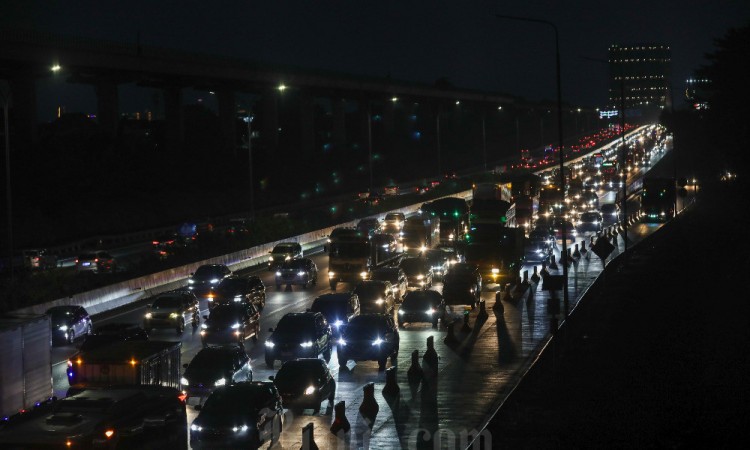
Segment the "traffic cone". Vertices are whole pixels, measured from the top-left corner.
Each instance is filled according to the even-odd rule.
[[[531,282],[535,285],[539,285],[538,284],[540,280],[540,277],[537,272],[537,266],[533,266],[533,273],[530,278]]]
[[[384,397],[393,397],[397,396],[400,392],[400,388],[397,383],[396,376],[396,367],[389,367],[386,371],[386,382],[383,388],[382,393]]]
[[[541,278],[543,279],[549,275],[550,275],[545,262],[542,263],[542,268],[540,274]]]
[[[416,391],[423,379],[423,370],[419,362],[419,357],[418,350],[414,349],[411,355],[411,363],[410,367],[407,372],[407,379],[413,398]]]
[[[567,248],[566,257],[566,263],[569,268],[574,261],[574,260],[571,253],[571,249],[569,248]]]
[[[427,349],[423,355],[422,362],[424,377],[428,382],[432,382],[433,378],[437,378],[438,364],[439,358],[434,347],[434,336],[430,336],[426,339],[427,343]]]
[[[471,333],[472,329],[469,325],[469,316],[468,312],[465,312],[463,318],[463,325],[461,329],[462,332],[467,333]]]
[[[334,406],[334,421],[330,428],[331,433],[338,436],[339,432],[347,433],[351,430],[351,426],[346,416],[345,401],[341,401]]]
[[[486,308],[485,301],[481,301],[479,305],[479,311],[477,317],[478,322],[480,320],[484,321],[488,318],[488,314],[486,310]]]
[[[444,339],[444,343],[449,346],[453,346],[458,344],[459,342],[455,335],[454,328],[454,323],[452,320],[447,326],[447,334],[445,338]]]
[[[581,241],[581,247],[580,252],[584,257],[587,256],[588,251],[586,247],[586,243],[585,239]],[[593,237],[592,238],[593,240]]]
[[[368,427],[372,431],[379,410],[379,406],[374,396],[374,383],[370,382],[363,386],[363,400],[359,408],[359,412]]]
[[[315,442],[314,437],[314,427],[312,421],[302,428],[302,445],[301,450],[318,450],[318,447]]]
[[[558,267],[555,260],[555,256],[554,254],[550,256],[550,263],[549,268],[552,270],[558,270]]]
[[[582,255],[580,251],[579,250],[579,245],[577,244],[575,244],[575,249],[572,255],[573,257],[576,261],[580,259]]]

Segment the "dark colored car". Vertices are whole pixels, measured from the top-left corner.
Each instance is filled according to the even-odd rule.
[[[336,383],[325,362],[317,358],[306,358],[291,360],[283,363],[275,377],[270,377],[276,386],[282,398],[284,407],[296,410],[311,408],[316,415],[319,411],[321,403],[326,399],[332,407],[336,391]]]
[[[144,385],[81,390],[77,392],[71,392],[66,398],[42,404],[15,419],[8,420],[0,432],[0,448],[7,449],[119,449],[166,448],[185,449],[187,445],[187,420],[185,404],[180,398],[180,392],[174,388],[160,386]]]
[[[444,278],[443,283],[443,297],[445,305],[450,306],[470,306],[472,310],[481,299],[482,278],[478,268],[475,264],[465,263],[457,263],[452,266]]]
[[[423,291],[412,291],[407,294],[399,308],[398,313],[398,324],[401,328],[404,323],[413,323],[424,322],[431,323],[433,328],[437,328],[438,322],[443,306],[443,301],[442,296],[439,292],[431,290],[425,290]]]
[[[212,309],[202,325],[200,333],[202,345],[205,347],[211,345],[230,345],[235,344],[244,345],[244,341],[250,337],[257,343],[260,331],[260,314],[253,304],[232,303],[218,305]]]
[[[316,298],[313,302],[310,309],[313,312],[318,312],[322,314],[331,327],[334,335],[339,336],[342,331],[347,325],[349,321],[360,313],[360,308],[358,296],[352,293],[333,293],[329,294],[324,294]]]
[[[357,295],[360,303],[360,308],[362,313],[381,313],[385,314],[392,313],[395,307],[395,297],[393,293],[393,289],[391,283],[387,281],[366,280],[358,283],[352,292]]]
[[[432,270],[434,278],[441,279],[447,271],[452,263],[458,262],[458,257],[454,249],[442,248],[438,248],[436,249],[428,249],[423,254],[424,259],[426,260],[428,265]]]
[[[397,267],[384,267],[373,270],[370,277],[371,280],[380,281],[387,281],[391,283],[393,295],[395,300],[400,301],[402,300],[408,289],[408,283],[407,278],[403,270]]]
[[[209,347],[201,349],[193,358],[189,364],[184,364],[185,371],[180,381],[181,387],[186,396],[202,398],[206,397],[217,387],[244,381],[253,381],[253,374],[248,355],[241,346],[228,346],[224,347]]]
[[[273,328],[269,329],[272,334],[265,343],[265,361],[268,368],[272,368],[275,360],[285,361],[298,358],[315,357],[322,354],[326,362],[330,361],[333,343],[331,328],[323,315],[317,312],[307,312],[303,313],[288,313],[281,318],[275,330]]]
[[[199,303],[196,297],[191,291],[179,290],[164,293],[157,295],[148,307],[145,315],[143,328],[148,332],[155,328],[171,328],[176,329],[178,333],[183,333],[185,326],[188,322],[195,328],[200,325],[200,314]]]
[[[556,218],[553,223],[553,230],[556,239],[562,239],[563,235],[563,223],[565,228],[565,236],[568,243],[572,242],[578,237],[578,232],[574,224],[570,221]]]
[[[414,257],[410,258],[405,258],[399,263],[399,267],[404,270],[407,277],[408,285],[411,287],[417,287],[423,289],[427,289],[432,285],[433,279],[433,271],[426,259],[419,257]]]
[[[353,319],[337,343],[337,349],[339,364],[343,369],[349,360],[360,361],[378,361],[379,370],[384,370],[388,358],[391,357],[391,365],[396,365],[399,347],[399,332],[393,319],[390,315],[380,314],[363,314]]]
[[[270,254],[268,261],[268,270],[271,271],[281,266],[283,262],[296,258],[301,258],[303,255],[303,251],[301,245],[295,242],[285,242],[275,245]]]
[[[592,211],[581,214],[576,224],[579,233],[592,232],[598,232],[602,230],[602,215],[598,212],[590,212]]]
[[[149,339],[148,333],[138,325],[129,323],[110,323],[102,326],[96,327],[93,333],[86,336],[85,339],[79,348],[79,352],[84,352],[105,346],[115,342],[128,341],[144,341]]]
[[[224,264],[207,264],[199,267],[195,272],[191,274],[188,280],[188,288],[194,292],[197,297],[202,298],[207,297],[212,293],[214,288],[219,285],[222,280],[231,276],[232,274],[231,270]]]
[[[313,286],[317,284],[318,271],[315,263],[310,258],[298,258],[287,261],[284,261],[277,270],[275,274],[276,289],[281,289],[282,285],[286,285],[288,287],[292,285],[300,285],[305,289],[309,286]]]
[[[350,227],[338,227],[333,229],[327,239],[328,244],[330,244],[350,240],[359,241],[365,236],[369,236],[367,230],[363,231],[358,228]]]
[[[85,309],[80,306],[68,305],[66,306],[57,306],[49,309],[44,313],[50,316],[51,332],[53,343],[65,343],[72,344],[76,338],[90,334],[93,328],[91,318]]]
[[[167,259],[176,254],[182,251],[191,244],[192,244],[195,237],[191,238],[185,238],[177,233],[173,232],[171,233],[166,233],[157,237],[152,240],[152,249],[155,256],[162,260]]]
[[[552,248],[553,236],[548,229],[542,229],[536,228],[530,232],[525,251],[526,259],[530,261],[539,261],[548,260],[550,251]]]
[[[216,304],[231,303],[254,304],[259,311],[264,308],[266,300],[266,288],[259,276],[252,276],[245,278],[236,276],[232,276],[222,280],[209,296],[209,308],[213,308]]]
[[[236,384],[218,387],[208,397],[204,405],[196,407],[200,412],[190,427],[190,444],[192,449],[227,448],[258,449],[262,444],[269,442],[273,445],[278,442],[282,428],[283,414],[282,400],[273,382],[242,382]]]
[[[361,232],[370,237],[375,234],[379,232],[380,228],[380,221],[376,218],[365,218],[360,220],[357,224],[356,228]]]

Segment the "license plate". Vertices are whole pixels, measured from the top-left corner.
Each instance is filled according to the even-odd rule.
[[[83,262],[82,265],[85,266],[89,266],[92,264],[89,262]]]
[[[281,353],[282,357],[290,357],[292,356],[292,352],[283,352]]]

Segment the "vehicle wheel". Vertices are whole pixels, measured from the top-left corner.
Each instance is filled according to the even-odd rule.
[[[315,286],[317,285],[317,272],[313,278],[312,283],[313,286]]]
[[[265,360],[266,365],[268,369],[273,369],[274,365],[274,359],[272,359],[268,357],[266,357]]]
[[[391,360],[391,365],[393,366],[397,366],[398,362],[398,351],[396,351],[396,352],[392,354],[390,358]]]
[[[258,331],[257,329],[255,333],[252,337],[253,342],[256,343],[258,342]]]
[[[68,341],[67,339],[68,344],[73,344],[75,340],[75,332],[71,330],[68,334]]]
[[[264,294],[261,301],[259,310],[263,310],[263,307],[264,309],[266,303],[266,299],[265,294]]]
[[[274,417],[272,433],[271,436],[271,448],[278,443],[281,435],[283,426],[281,418],[278,414]]]
[[[179,334],[183,333],[185,328],[185,323],[183,318],[178,325],[176,329],[177,333]]]
[[[339,365],[341,369],[346,369],[346,365],[348,361],[348,357],[344,351],[343,353],[340,349],[336,351],[338,352],[337,353]]]
[[[91,335],[92,333],[92,328],[91,324],[88,324],[84,334],[87,335]]]
[[[331,350],[330,343],[328,349],[323,352],[323,356],[326,363],[330,362],[331,356]]]

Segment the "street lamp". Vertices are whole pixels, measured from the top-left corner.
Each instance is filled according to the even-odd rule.
[[[561,190],[565,197],[565,177],[563,137],[562,114],[561,78],[560,63],[559,38],[557,28],[555,24],[549,21],[539,19],[496,14],[496,18],[520,21],[539,23],[553,27],[555,35],[556,69],[557,104],[560,171],[560,178]],[[566,229],[566,222],[564,216],[561,222],[562,244],[561,258],[563,269],[563,294],[565,314],[567,315],[569,307],[569,298],[567,282],[568,280],[568,271]]]
[[[254,115],[248,115],[242,118],[247,126],[247,145],[248,151],[249,169],[249,182],[250,204],[250,215],[251,219],[254,219],[254,194],[253,171],[252,146],[251,143],[252,135],[252,131],[251,124],[254,118]]]

